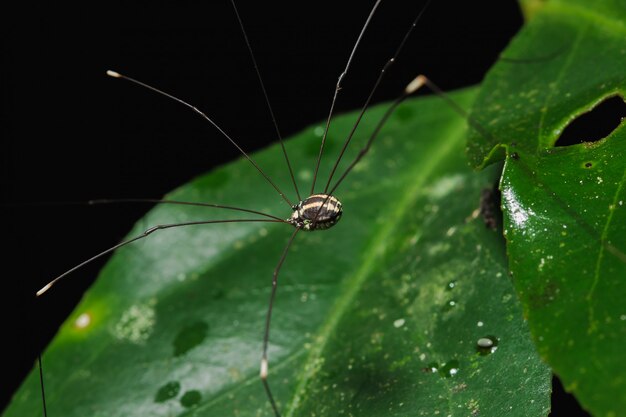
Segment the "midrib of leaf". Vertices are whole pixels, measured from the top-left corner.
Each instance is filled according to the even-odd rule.
[[[319,360],[331,335],[346,311],[366,280],[375,263],[380,257],[381,249],[385,248],[380,242],[385,242],[392,236],[394,231],[402,224],[401,220],[419,193],[426,180],[459,141],[464,138],[465,122],[460,117],[458,122],[451,124],[450,132],[444,136],[448,138],[445,142],[439,142],[435,144],[437,151],[422,164],[416,164],[412,185],[404,194],[404,198],[394,204],[395,210],[389,213],[388,218],[393,220],[386,222],[372,238],[372,244],[362,253],[364,261],[359,269],[347,280],[344,292],[338,297],[325,322],[321,327],[309,354],[303,365],[304,370],[296,386],[291,403],[285,408],[287,417],[292,417],[299,406],[307,384],[316,373],[318,369],[315,365]]]

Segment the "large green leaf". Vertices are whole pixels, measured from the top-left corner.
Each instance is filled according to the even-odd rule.
[[[626,94],[626,1],[549,1],[535,16],[503,54],[505,58],[488,74],[474,109],[475,118],[482,121],[490,133],[470,140],[469,153],[474,165],[480,166],[508,153],[501,184],[508,251],[517,292],[524,304],[524,310],[540,353],[560,377],[569,391],[573,391],[583,406],[598,416],[626,416],[626,310],[623,300],[626,290],[626,148],[626,129],[623,124],[601,142],[554,148],[559,135],[570,121],[611,95]]]
[[[361,416],[418,415],[545,416],[549,407],[550,373],[535,352],[509,277],[501,232],[486,227],[477,212],[482,191],[495,185],[499,171],[494,168],[479,174],[469,171],[463,157],[465,122],[438,99],[413,100],[400,107],[386,125],[372,151],[336,194],[344,202],[345,216],[336,227],[325,232],[299,233],[281,272],[278,298],[273,320],[270,354],[270,379],[280,406],[286,416],[357,415]],[[245,223],[176,229],[162,232],[117,252],[43,355],[50,416],[168,416],[175,415],[224,416],[272,415],[258,376],[262,332],[272,272],[292,230],[284,224],[256,224]],[[174,191],[169,198],[236,204],[289,217],[290,210],[246,161],[236,161]],[[288,148],[299,180],[309,180],[322,129],[317,125],[289,141]],[[131,236],[154,224],[236,216],[201,208],[159,206],[140,221]],[[39,414],[39,379],[34,372],[19,390],[5,416],[19,416]],[[279,148],[273,147],[254,156],[283,189],[290,187]],[[345,136],[356,116],[341,116],[333,123],[329,156],[336,153],[338,139]],[[385,108],[372,109],[355,139],[362,144]],[[482,337],[495,344],[483,350],[476,345]],[[474,95],[467,92],[455,97],[466,105]],[[329,172],[332,156],[323,161],[321,173]],[[356,155],[356,146],[348,152],[348,161]]]

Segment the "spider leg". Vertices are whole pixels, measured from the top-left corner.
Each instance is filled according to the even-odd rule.
[[[46,293],[52,286],[65,277],[77,270],[101,257],[110,253],[117,249],[147,237],[157,231],[162,230],[187,226],[201,225],[223,223],[236,223],[255,222],[278,223],[287,223],[286,221],[278,219],[279,220],[267,219],[230,219],[228,220],[219,220],[197,221],[168,224],[162,224],[151,227],[147,229],[141,234],[127,240],[121,242],[95,255],[77,265],[58,276],[49,282],[43,287],[37,291],[36,295],[39,297]]]
[[[268,350],[270,326],[273,307],[275,299],[278,282],[278,276],[290,248],[297,234],[302,228],[296,228],[285,247],[279,260],[274,270],[273,275],[272,286],[266,318],[264,334],[262,355],[260,367],[260,377],[276,417],[280,417],[280,413],[271,391],[268,381],[269,362],[268,361]]]

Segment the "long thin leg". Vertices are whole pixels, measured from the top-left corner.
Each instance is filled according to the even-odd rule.
[[[331,171],[323,193],[327,194],[333,177],[344,154],[363,116],[368,108],[373,97],[378,87],[388,70],[393,65],[420,19],[430,4],[431,0],[428,0],[424,6],[420,10],[414,19],[411,25],[405,34],[392,57],[385,63],[358,116],[349,134],[346,139],[338,157]]]
[[[395,110],[399,104],[403,102],[407,97],[419,89],[423,84],[423,79],[422,81],[419,76],[411,82],[405,89],[401,96],[397,98],[387,110],[376,126],[365,146],[361,149],[352,163],[348,167],[328,193],[326,198],[321,205],[312,221],[314,224],[317,219],[322,209],[339,185],[354,167],[368,152],[382,127],[386,122],[390,116]]]
[[[228,140],[236,147],[239,151],[255,168],[278,193],[289,206],[292,207],[292,203],[278,187],[250,156],[215,122],[199,109],[192,105],[172,95],[154,87],[130,77],[126,76],[115,71],[108,70],[106,74],[114,78],[118,78],[123,79],[162,95],[175,101],[189,108],[201,116],[211,124]]]
[[[214,208],[231,210],[255,214],[281,221],[284,220],[279,217],[255,210],[248,209],[231,206],[222,205],[207,203],[182,201],[178,200],[169,200],[145,198],[126,198],[122,199],[98,199],[90,200],[86,203],[90,205],[113,204],[138,203],[145,203],[168,204],[181,205],[196,206]]]
[[[277,406],[272,394],[268,381],[267,382],[268,377],[269,365],[267,352],[268,350],[270,327],[271,320],[274,302],[276,294],[278,282],[278,276],[281,268],[285,260],[289,250],[297,234],[302,229],[296,228],[289,240],[273,273],[272,287],[270,297],[268,309],[266,317],[263,344],[262,356],[260,368],[260,376],[267,395],[276,417],[281,417]]]
[[[398,97],[387,110],[376,126],[365,146],[361,149],[353,161],[348,167],[337,181],[328,194],[332,195],[337,188],[355,166],[368,152],[381,129],[400,103],[401,104],[404,100],[423,86],[425,82],[425,78],[420,75],[407,85],[401,96]]]
[[[41,394],[42,398],[43,412],[44,417],[47,417],[47,410],[45,392],[44,383],[43,370],[41,354],[39,354],[38,357],[38,364],[40,380]]]
[[[36,295],[40,296],[47,292],[57,282],[73,272],[103,256],[119,248],[134,242],[145,238],[157,231],[167,229],[186,226],[222,223],[266,222],[267,223],[283,223],[290,224],[284,220],[262,219],[230,219],[228,220],[219,220],[199,221],[169,224],[163,224],[154,226],[147,229],[142,234],[121,242],[93,256],[63,273],[55,278],[37,291]]]
[[[336,101],[339,91],[340,91],[343,80],[347,74],[354,56],[363,36],[377,8],[382,0],[377,0],[372,9],[362,29],[352,50],[344,70],[340,75],[337,82],[326,123],[316,164],[310,194],[313,194],[321,160],[328,131],[333,114]]]
[[[408,97],[424,85],[424,76],[418,76],[410,83],[406,87],[401,96],[398,97],[387,110],[376,126],[365,146],[361,149],[352,163],[348,167],[328,193],[328,195],[318,210],[312,221],[315,223],[322,209],[333,193],[354,167],[368,152],[382,127],[397,107],[400,104]]]
[[[328,194],[312,220],[313,224],[316,221],[322,210],[322,209],[331,196],[354,167],[367,153],[378,136],[380,130],[399,105],[409,96],[421,88],[424,84],[423,76],[420,75],[408,84],[404,89],[401,96],[396,99],[387,110],[376,126],[365,146],[361,149],[356,157],[337,181],[327,194]],[[328,183],[325,188],[328,189]]]
[[[207,203],[160,199],[146,198],[123,198],[121,199],[94,199],[86,201],[71,201],[53,202],[49,201],[37,202],[15,203],[1,203],[0,207],[50,206],[90,205],[120,204],[137,203],[169,204],[193,206],[213,208],[232,210],[237,211],[260,215],[269,218],[277,220],[284,220],[280,218],[260,211],[230,206]]]
[[[291,165],[277,121],[266,90],[260,71],[258,64],[255,57],[241,17],[235,3],[235,0],[230,0],[234,10],[240,27],[255,70],[272,120],[277,134],[290,175],[293,184],[299,201],[302,200],[299,191]]]

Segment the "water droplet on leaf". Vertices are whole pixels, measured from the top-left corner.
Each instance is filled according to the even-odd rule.
[[[451,360],[444,364],[443,364],[439,370],[439,374],[442,376],[447,378],[456,375],[459,371],[459,361],[457,360]]]
[[[476,343],[476,349],[479,354],[483,356],[490,354],[496,351],[498,346],[499,340],[494,336],[484,336],[486,337],[479,338]]]

